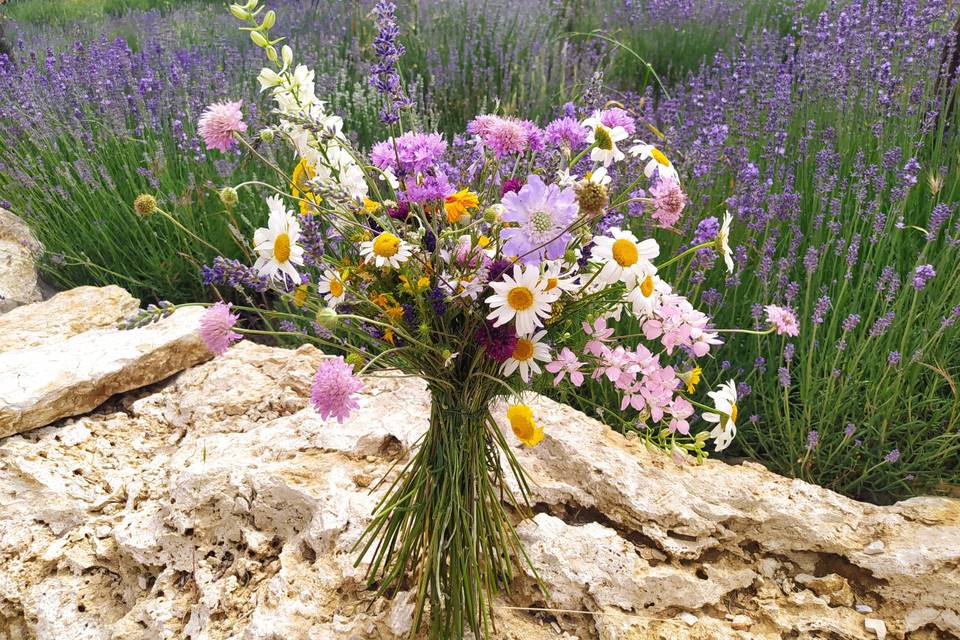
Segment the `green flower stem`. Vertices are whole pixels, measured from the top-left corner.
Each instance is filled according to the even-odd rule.
[[[711,241],[696,245],[677,255],[669,259],[662,264],[656,265],[658,270],[664,268],[701,249],[715,246],[715,241],[711,240]]]

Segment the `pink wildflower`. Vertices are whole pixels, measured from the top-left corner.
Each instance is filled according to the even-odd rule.
[[[229,303],[218,302],[209,307],[200,321],[199,333],[207,348],[216,355],[223,355],[232,344],[242,339],[241,335],[231,330],[240,317],[230,311],[231,307]]]
[[[545,365],[545,369],[549,372],[557,374],[554,380],[554,385],[558,384],[562,381],[566,374],[569,374],[571,383],[578,387],[582,385],[584,381],[584,376],[580,369],[584,363],[579,361],[575,353],[565,346],[558,356],[556,360]]]
[[[235,102],[225,102],[210,104],[201,116],[198,122],[199,133],[203,138],[208,149],[217,149],[224,153],[236,142],[233,135],[235,132],[244,133],[247,129],[247,125],[243,120],[243,116],[241,111],[242,101]]]
[[[359,406],[354,394],[360,390],[363,386],[362,382],[353,374],[353,365],[347,364],[341,356],[325,359],[318,368],[311,390],[311,398],[313,406],[324,420],[334,416],[340,424],[348,417],[351,411]]]
[[[653,210],[650,216],[664,227],[672,227],[680,218],[686,203],[687,199],[679,184],[674,178],[669,176],[658,178],[649,190],[653,200]]]
[[[799,332],[799,328],[796,316],[792,310],[775,305],[769,305],[765,307],[767,321],[775,330],[778,335],[798,336]]]

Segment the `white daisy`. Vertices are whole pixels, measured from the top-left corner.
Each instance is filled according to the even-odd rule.
[[[382,232],[373,240],[362,242],[360,246],[360,254],[364,257],[366,262],[375,264],[378,268],[386,266],[397,268],[412,256],[412,246],[390,232]]]
[[[262,275],[283,280],[284,275],[296,283],[300,283],[300,276],[293,265],[303,265],[303,248],[296,244],[300,234],[300,225],[292,213],[286,209],[280,196],[273,196],[266,199],[270,212],[268,220],[268,228],[256,229],[254,236],[254,249],[259,255],[253,267]]]
[[[647,273],[645,277],[627,294],[626,299],[632,306],[633,314],[640,318],[647,318],[652,317],[654,311],[663,295],[671,293],[671,286],[654,273]]]
[[[656,272],[656,267],[650,262],[659,255],[659,246],[655,240],[649,239],[639,242],[631,232],[617,228],[610,228],[611,237],[603,236],[594,239],[593,259],[604,262],[597,280],[609,285],[618,281],[624,282],[628,288],[632,288],[647,275]]]
[[[542,277],[545,282],[545,291],[549,294],[559,297],[562,292],[567,292],[579,289],[578,277],[575,273],[576,269],[576,264],[570,269],[564,272],[565,262],[561,259],[546,261],[541,264],[544,268]]]
[[[602,166],[586,174],[585,179],[595,184],[606,187],[612,182],[612,178],[609,176],[605,167]]]
[[[342,277],[332,270],[327,269],[319,279],[317,285],[317,290],[324,298],[330,306],[334,306],[344,301],[346,292]]]
[[[593,116],[584,120],[581,125],[590,129],[587,140],[590,145],[596,144],[590,155],[592,161],[601,163],[605,166],[624,159],[626,155],[616,147],[616,143],[626,139],[628,135],[625,129],[621,126],[607,128],[600,120],[600,112],[596,111]]]
[[[532,336],[518,338],[516,345],[512,354],[503,364],[501,368],[502,375],[508,377],[519,368],[521,378],[525,383],[529,383],[531,374],[541,374],[541,369],[536,361],[549,362],[551,358],[549,347],[540,340],[546,335],[546,331],[541,331]]]
[[[495,321],[494,326],[501,326],[515,318],[515,328],[518,335],[530,335],[537,328],[543,326],[542,318],[549,317],[551,302],[556,299],[546,291],[546,281],[541,280],[539,268],[533,265],[523,266],[515,265],[512,277],[505,273],[501,281],[489,283],[496,293],[485,300],[493,310],[486,318]]]
[[[661,178],[668,177],[673,177],[679,184],[679,177],[675,168],[665,154],[656,147],[643,142],[640,142],[629,149],[631,155],[647,161],[644,168],[644,173],[646,177],[650,178],[656,170]]]
[[[730,225],[733,219],[731,214],[727,211],[724,216],[722,224],[717,236],[716,243],[717,249],[723,257],[729,273],[733,273],[734,265],[732,257],[732,251],[729,242]]]
[[[718,424],[709,432],[715,441],[715,450],[719,452],[725,449],[730,445],[736,434],[736,421],[738,416],[737,399],[737,389],[732,379],[720,386],[718,390],[707,394],[714,402],[714,406],[718,412],[705,412],[701,415],[705,421]]]

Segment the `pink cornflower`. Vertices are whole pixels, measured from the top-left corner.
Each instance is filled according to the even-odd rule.
[[[678,182],[670,176],[657,179],[649,190],[653,200],[653,209],[650,216],[664,227],[672,227],[680,218],[687,199]]]
[[[773,327],[778,335],[797,336],[799,332],[798,322],[795,314],[791,309],[782,307],[775,305],[769,305],[765,307],[767,322]]]
[[[209,307],[200,321],[199,334],[210,352],[216,355],[223,355],[232,344],[242,339],[241,334],[231,331],[240,316],[231,312],[231,304],[222,302],[218,302]]]
[[[584,363],[579,361],[575,353],[565,346],[556,359],[544,366],[548,372],[557,374],[554,380],[554,385],[558,384],[562,381],[566,374],[569,374],[571,383],[578,387],[582,385],[584,381],[584,376],[580,369]]]
[[[241,111],[242,101],[216,103],[209,105],[198,121],[198,129],[208,149],[217,149],[224,153],[237,142],[232,135],[236,132],[242,133],[247,131],[247,125],[243,120],[243,116]]]
[[[325,358],[317,370],[311,390],[311,401],[316,411],[325,420],[331,417],[335,417],[341,425],[349,415],[351,411],[359,406],[354,394],[360,390],[363,386],[362,382],[353,374],[353,365],[347,364],[341,356]]]

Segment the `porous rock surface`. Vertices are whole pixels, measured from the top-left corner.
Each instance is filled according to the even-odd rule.
[[[13,214],[0,208],[0,314],[24,304],[40,301],[42,296],[35,261],[42,251],[42,247],[25,223]]]
[[[63,417],[81,414],[94,409],[112,395],[153,383],[209,358],[210,354],[196,333],[203,310],[197,306],[178,309],[169,317],[144,327],[125,331],[115,330],[115,323],[137,310],[139,302],[120,287],[81,287],[60,293],[46,301],[18,307],[0,317],[0,437],[39,427]]]
[[[188,370],[161,385],[116,398],[93,414],[0,440],[0,639],[142,640],[147,638],[266,640],[391,639],[410,632],[410,594],[377,601],[363,587],[364,564],[355,567],[352,548],[380,494],[376,481],[408,453],[425,426],[430,399],[422,382],[400,378],[369,378],[356,413],[344,425],[321,420],[308,405],[309,384],[321,354],[310,346],[294,351],[241,342],[223,357]],[[946,499],[918,498],[885,508],[858,503],[812,485],[779,477],[754,464],[681,467],[570,408],[533,396],[530,401],[547,434],[543,444],[528,450],[508,436],[531,476],[535,515],[518,523],[520,535],[551,596],[542,595],[528,573],[497,601],[497,639],[685,639],[876,638],[864,621],[882,620],[890,638],[939,638],[960,636],[960,503]]]

